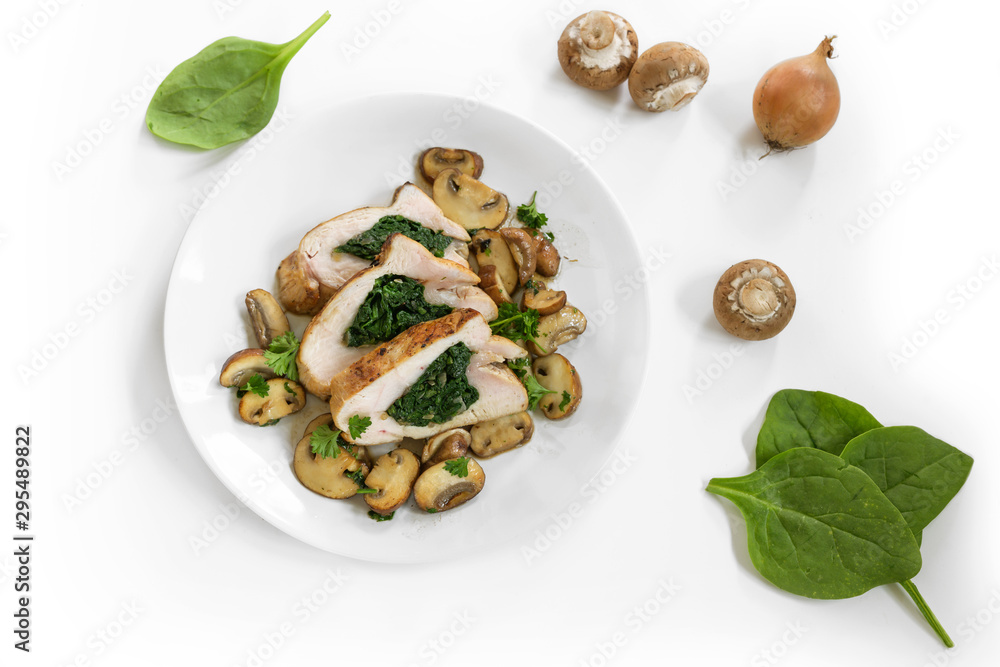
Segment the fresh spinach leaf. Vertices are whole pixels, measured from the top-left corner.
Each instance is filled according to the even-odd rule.
[[[440,424],[446,422],[467,409],[479,399],[479,391],[469,383],[466,372],[473,352],[463,343],[456,343],[436,358],[412,386],[388,408],[387,413],[399,423],[423,427],[431,423]]]
[[[345,333],[346,344],[350,347],[373,345],[390,340],[412,326],[450,314],[454,308],[443,304],[431,304],[426,301],[424,285],[412,278],[399,275],[387,275],[378,278],[356,313],[355,319]]]
[[[857,596],[876,586],[909,580],[920,571],[921,559],[919,548],[903,517],[866,473],[835,455],[813,448],[796,448],[776,455],[754,472],[743,477],[712,479],[706,490],[731,500],[739,508],[746,521],[751,560],[761,575],[784,590],[810,598],[835,599]]]
[[[758,468],[778,453],[797,447],[812,447],[838,456],[850,440],[865,432],[882,426],[866,409],[855,403],[826,392],[787,389],[777,392],[772,398],[767,409],[764,422],[758,435],[756,450],[756,463]]]
[[[172,142],[206,148],[215,148],[253,136],[268,124],[277,105],[281,78],[287,65],[306,42],[331,17],[327,11],[299,36],[284,44],[274,44],[235,37],[228,37],[218,40],[172,70],[154,93],[146,113],[146,124],[153,134]]]
[[[454,240],[440,231],[429,229],[416,222],[399,215],[383,216],[372,228],[357,235],[335,249],[335,252],[350,254],[372,261],[379,253],[387,238],[394,233],[400,233],[421,244],[437,257],[443,257],[445,251]]]

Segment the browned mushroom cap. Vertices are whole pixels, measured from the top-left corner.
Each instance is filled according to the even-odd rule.
[[[536,379],[543,387],[557,393],[544,395],[539,402],[539,407],[547,418],[554,420],[562,419],[572,414],[576,409],[582,397],[582,385],[579,374],[573,365],[563,356],[558,353],[536,358],[532,365],[532,372]]]
[[[332,414],[328,412],[319,415],[310,421],[304,430],[303,437],[308,437],[321,426],[332,426],[333,424]]]
[[[518,269],[518,283],[523,286],[530,280],[536,271],[537,257],[537,251],[534,238],[523,228],[505,228],[498,232],[508,245]]]
[[[448,471],[445,467],[450,461],[444,461],[427,468],[417,479],[413,489],[414,498],[419,508],[426,511],[440,512],[455,508],[476,496],[482,489],[485,483],[485,474],[481,466],[473,459],[466,459],[468,474],[464,477],[457,476]]]
[[[644,110],[658,112],[669,110],[676,111],[685,106],[695,97],[707,81],[709,70],[708,61],[698,49],[679,42],[664,42],[651,47],[639,57],[629,76],[629,91],[636,104]]]
[[[549,315],[555,313],[564,307],[566,302],[566,292],[533,287],[533,283],[529,282],[525,287],[522,297],[522,303],[523,309],[534,309],[542,316]]]
[[[366,493],[364,497],[369,507],[380,514],[385,515],[397,510],[408,498],[419,471],[420,465],[416,456],[410,450],[399,448],[383,455],[375,462],[375,466],[365,479],[365,484],[369,487],[377,490],[377,493]]]
[[[432,193],[434,202],[440,207],[445,216],[469,230],[485,228],[496,229],[504,223],[509,213],[509,203],[507,197],[472,177],[462,173],[455,169],[445,169],[435,179]]]
[[[287,319],[276,299],[268,291],[261,289],[257,289],[247,293],[245,301],[247,310],[258,342],[263,349],[268,348],[273,339],[281,336],[286,332],[291,330]]]
[[[258,374],[262,376],[265,380],[276,377],[276,374],[266,362],[263,349],[251,348],[237,352],[230,356],[224,364],[220,376],[220,385],[227,387],[239,387],[247,383],[252,376]]]
[[[440,462],[465,456],[471,443],[471,435],[466,429],[456,428],[438,434],[427,440],[420,460],[424,466],[429,467]]]
[[[518,284],[518,268],[510,248],[499,232],[487,229],[480,229],[472,238],[470,245],[480,268],[480,274],[482,278],[482,269],[488,266],[496,266],[498,277],[508,295],[514,291]]]
[[[304,407],[306,400],[305,390],[298,383],[282,378],[274,378],[267,381],[268,392],[266,396],[261,396],[251,391],[244,394],[239,403],[239,413],[242,420],[248,423],[264,426],[272,425],[285,416],[299,411]]]
[[[488,294],[498,307],[504,303],[513,303],[512,299],[499,277],[498,270],[496,265],[487,265],[479,268],[479,274],[480,280],[479,287]]]
[[[788,277],[778,266],[764,260],[754,259],[735,264],[721,276],[716,286],[713,299],[714,310],[717,320],[729,333],[742,339],[755,341],[771,338],[783,330],[793,315],[796,303],[796,295]]]
[[[572,305],[567,304],[557,312],[540,318],[537,330],[536,342],[529,343],[529,350],[536,355],[546,355],[555,352],[559,346],[573,340],[585,331],[587,324],[585,315]]]
[[[541,275],[547,277],[554,277],[558,272],[560,264],[560,255],[552,243],[542,234],[538,234],[535,238],[536,248],[536,271]]]
[[[475,179],[479,178],[483,170],[483,158],[478,154],[470,150],[453,148],[433,147],[423,152],[418,159],[418,163],[421,174],[429,183],[433,183],[442,170],[449,169],[455,169]]]
[[[631,25],[622,17],[611,12],[596,10],[577,17],[567,25],[558,41],[558,56],[561,67],[568,77],[577,84],[595,90],[606,90],[616,87],[626,80],[638,54],[637,37]]]
[[[527,412],[518,413],[478,423],[472,427],[470,448],[479,457],[488,458],[521,446],[529,442],[533,434],[533,421],[531,415]]]
[[[355,479],[346,475],[360,471],[362,479],[368,473],[369,467],[365,461],[355,458],[348,447],[341,447],[337,457],[324,457],[313,454],[309,435],[305,436],[297,443],[293,457],[293,469],[300,482],[309,489],[321,495],[331,498],[340,499],[354,496],[361,487]]]

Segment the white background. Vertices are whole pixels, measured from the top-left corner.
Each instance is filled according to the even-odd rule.
[[[712,66],[709,83],[690,106],[675,114],[647,114],[636,109],[624,88],[601,94],[577,88],[559,70],[554,47],[565,22],[593,6],[564,3],[353,2],[349,3],[180,0],[170,3],[16,0],[2,8],[3,150],[0,258],[6,290],[2,430],[9,445],[0,457],[0,507],[13,523],[14,428],[32,426],[33,652],[13,650],[14,561],[7,546],[0,550],[3,664],[198,665],[296,664],[431,665],[438,664],[985,665],[1000,652],[1000,551],[996,444],[998,307],[996,189],[995,3],[730,1],[608,4],[633,23],[642,49],[662,40],[688,41],[702,48]],[[334,16],[295,57],[284,77],[280,104],[293,115],[317,105],[384,91],[428,91],[475,97],[535,121],[581,151],[620,199],[641,245],[672,256],[649,280],[653,309],[652,367],[635,420],[621,426],[621,446],[636,460],[597,493],[580,494],[583,511],[570,520],[543,515],[523,539],[468,558],[418,566],[378,565],[338,557],[298,543],[242,508],[203,464],[171,405],[162,346],[163,307],[171,263],[201,192],[209,191],[234,158],[233,148],[204,153],[177,148],[150,137],[142,118],[155,85],[172,67],[221,36],[232,35],[283,43],[328,9]],[[885,587],[844,602],[813,601],[786,594],[762,580],[749,564],[742,522],[725,502],[702,491],[709,478],[749,473],[755,436],[769,395],[783,387],[821,389],[857,400],[887,424],[915,424],[971,454],[977,462],[964,489],[925,534],[918,585],[958,646],[947,654],[899,588]],[[749,106],[755,83],[771,64],[809,51],[834,32],[843,105],[836,127],[814,147],[764,160]],[[725,267],[756,256],[783,266],[796,288],[800,304],[788,329],[772,341],[740,346],[713,321],[710,292]],[[858,228],[859,207],[879,214]]]

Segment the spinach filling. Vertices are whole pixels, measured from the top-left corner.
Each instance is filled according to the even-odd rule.
[[[387,413],[402,425],[426,426],[431,423],[440,424],[448,421],[474,404],[479,398],[479,391],[469,384],[466,371],[473,352],[463,343],[457,343],[436,358],[426,369],[417,382],[388,408]]]
[[[371,229],[357,235],[342,245],[336,248],[335,252],[351,254],[372,261],[379,253],[386,239],[393,233],[400,233],[418,242],[430,251],[437,257],[443,257],[444,250],[452,243],[453,239],[439,231],[431,230],[419,224],[400,215],[383,216]]]
[[[398,275],[386,275],[377,279],[373,287],[358,310],[355,319],[346,332],[345,337],[347,346],[352,347],[376,344],[390,340],[411,326],[450,314],[453,309],[449,306],[443,304],[433,305],[428,303],[425,297],[423,284],[409,277]]]

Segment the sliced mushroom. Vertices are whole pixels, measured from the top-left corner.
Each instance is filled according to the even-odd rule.
[[[535,273],[537,260],[535,239],[524,228],[503,228],[499,233],[506,242],[516,264],[518,268],[518,283],[523,286],[528,282]]]
[[[461,225],[467,230],[482,229],[495,229],[501,226],[508,217],[509,205],[507,197],[479,181],[455,169],[446,169],[436,177],[433,187],[433,199],[447,217]]]
[[[302,484],[311,490],[326,497],[338,499],[352,497],[361,488],[354,478],[348,477],[346,473],[355,473],[360,470],[363,476],[368,474],[369,468],[366,460],[355,458],[348,447],[341,447],[339,456],[326,458],[313,454],[309,435],[301,438],[296,446],[293,457],[293,468],[296,476]]]
[[[371,509],[382,515],[386,515],[398,509],[408,499],[420,468],[420,464],[416,456],[408,450],[400,448],[383,455],[375,462],[375,466],[365,479],[365,483],[369,488],[378,489],[377,493],[364,495],[365,501]]]
[[[467,462],[468,475],[464,477],[455,476],[445,468],[448,461],[438,463],[426,469],[416,480],[413,490],[415,500],[420,509],[431,512],[439,512],[452,509],[475,497],[483,488],[485,481],[485,474],[482,468],[475,460],[470,458]]]
[[[678,42],[664,42],[651,47],[638,58],[629,76],[629,91],[634,101],[641,109],[653,112],[676,111],[687,105],[698,93],[707,81],[709,73],[709,64],[705,56],[697,48]]]
[[[713,304],[716,318],[726,331],[733,335],[746,340],[755,341],[768,339],[780,333],[790,321],[796,307],[796,295],[788,277],[781,268],[765,260],[755,259],[733,265],[720,277],[714,293]]]
[[[554,420],[562,419],[572,414],[576,409],[582,397],[582,385],[579,374],[573,365],[563,356],[559,354],[552,354],[536,358],[532,365],[532,372],[538,382],[545,388],[557,392],[553,394],[546,394],[539,400],[539,407],[547,418]]]
[[[497,274],[508,296],[518,285],[518,272],[516,263],[508,245],[500,233],[487,229],[481,229],[473,236],[470,244],[480,268],[480,277],[484,268],[488,266],[496,266]]]
[[[472,427],[470,449],[479,457],[488,458],[521,446],[529,442],[533,434],[533,421],[531,415],[526,411],[478,423]]]
[[[311,420],[307,425],[303,433],[303,437],[308,437],[321,426],[332,426],[333,424],[332,414],[328,412],[320,415]]]
[[[534,237],[536,246],[536,271],[543,276],[548,277],[554,277],[558,272],[560,264],[560,255],[549,239],[540,233]]]
[[[508,293],[498,275],[498,271],[496,265],[488,265],[480,268],[479,273],[480,280],[479,287],[488,294],[498,307],[504,303],[513,303],[512,297]]]
[[[538,311],[541,316],[549,315],[555,313],[565,306],[566,302],[566,292],[561,290],[534,289],[530,283],[524,289],[522,297],[522,305],[523,309],[533,309]]]
[[[465,456],[471,443],[471,435],[466,429],[456,428],[438,434],[430,438],[425,445],[421,457],[421,461],[424,466],[428,467],[447,460]]]
[[[537,343],[529,343],[529,350],[536,355],[546,355],[555,352],[559,346],[576,338],[585,331],[587,324],[585,315],[572,305],[567,304],[557,312],[540,318],[536,337]]]
[[[245,384],[254,374],[259,374],[266,380],[276,377],[276,373],[266,362],[263,349],[252,348],[237,352],[230,356],[224,364],[220,376],[220,385],[227,387],[239,387]]]
[[[261,348],[267,349],[273,339],[281,336],[291,329],[284,313],[277,301],[268,291],[261,289],[256,289],[246,294],[245,303],[256,338]]]
[[[473,151],[462,149],[438,147],[432,147],[423,152],[418,159],[418,163],[421,174],[428,182],[433,183],[441,172],[447,169],[454,169],[475,179],[479,178],[482,173],[484,165],[482,157]]]
[[[267,396],[261,396],[251,391],[244,394],[239,403],[239,415],[245,422],[262,426],[272,425],[285,416],[299,411],[304,407],[306,400],[305,390],[298,383],[282,378],[273,378],[267,381],[268,392]]]

